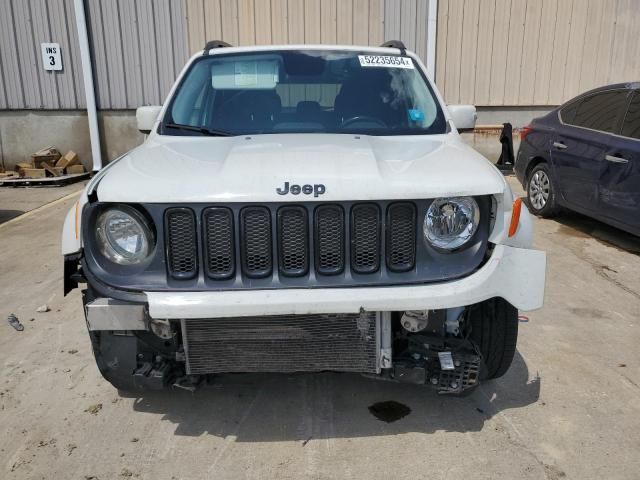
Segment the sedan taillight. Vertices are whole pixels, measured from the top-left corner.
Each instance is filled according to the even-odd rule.
[[[527,126],[521,128],[520,131],[520,140],[523,141],[526,137],[527,135],[533,131],[533,127],[531,125],[527,125]]]

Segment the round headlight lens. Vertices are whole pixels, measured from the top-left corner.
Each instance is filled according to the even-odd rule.
[[[153,247],[153,234],[143,216],[132,207],[120,206],[107,209],[98,216],[96,228],[97,240],[102,254],[111,261],[123,265],[134,265],[143,262],[149,255]]]
[[[477,229],[479,222],[479,208],[477,202],[471,197],[436,198],[428,209],[424,219],[423,230],[425,237],[430,244],[436,248],[446,250],[453,250],[461,247],[472,238]]]

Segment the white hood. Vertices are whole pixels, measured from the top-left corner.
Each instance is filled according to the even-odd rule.
[[[462,142],[457,135],[377,137],[340,134],[279,134],[233,137],[154,136],[107,169],[97,187],[98,200],[107,202],[180,203],[305,201],[378,200],[430,198],[446,196],[494,194],[502,193],[505,188],[504,178],[490,162]],[[318,196],[301,194],[280,195],[275,191],[286,183],[293,185],[324,185],[324,194]]]

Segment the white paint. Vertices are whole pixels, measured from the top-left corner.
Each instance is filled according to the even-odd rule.
[[[476,108],[472,105],[449,105],[448,108],[452,118],[452,121],[456,129],[461,130],[474,129],[477,118]]]
[[[498,245],[487,263],[473,274],[458,280],[434,284],[403,286],[379,287],[245,290],[196,292],[146,292],[151,318],[214,318],[259,315],[331,313],[358,313],[362,307],[367,311],[397,311],[451,308],[469,305],[495,297],[502,297],[517,308],[526,311],[541,308],[543,304],[546,262],[546,254],[543,252]]]
[[[428,77],[434,81],[435,81],[436,54],[437,48],[437,22],[438,0],[429,0],[428,5],[427,28],[427,42],[426,59],[427,65],[426,69]]]
[[[161,318],[208,318],[250,315],[358,312],[361,307],[371,311],[414,310],[458,307],[497,297],[504,298],[519,309],[532,310],[543,305],[546,257],[543,252],[532,250],[532,221],[526,209],[522,210],[520,225],[515,237],[507,237],[514,197],[502,174],[486,159],[462,141],[456,129],[441,135],[379,136],[341,134],[280,134],[227,137],[165,136],[157,134],[157,124],[176,88],[175,84],[162,110],[145,113],[144,126],[153,126],[145,143],[112,163],[94,177],[79,200],[80,212],[93,191],[102,202],[171,203],[285,202],[413,199],[471,195],[493,195],[496,215],[489,239],[495,246],[490,260],[476,272],[462,279],[436,284],[385,287],[292,289],[192,292],[146,292],[152,317]],[[336,48],[351,51],[362,51],[363,47],[291,46],[216,48],[211,55],[256,51]],[[447,109],[436,86],[429,80],[448,121],[466,125],[476,110],[471,106]],[[81,250],[81,238],[75,239],[75,212],[72,208],[65,222],[63,237],[63,254]],[[279,195],[276,190],[286,182],[299,185],[324,185],[323,195]],[[383,55],[398,55],[399,49],[371,48],[364,51]],[[414,53],[406,52],[419,70],[425,71],[426,67]],[[180,82],[186,71],[186,65],[176,83]]]
[[[100,138],[97,115],[91,58],[83,0],[74,0],[75,14],[83,75],[84,86],[91,143],[93,167],[93,171],[99,171],[102,167],[102,160],[100,142]]]
[[[63,69],[61,51],[59,43],[41,43],[41,51],[43,64],[43,68],[48,71],[59,71]]]
[[[163,136],[152,132],[147,141],[112,167],[96,187],[100,201],[141,202],[239,202],[376,200],[431,198],[452,195],[501,194],[507,186],[503,176],[490,162],[460,140],[458,134],[391,136],[387,137],[344,134],[281,134],[222,137]],[[280,195],[275,191],[285,183],[303,185],[325,184],[325,193],[317,197],[300,195]]]
[[[139,107],[136,111],[136,115],[137,127],[139,131],[146,134],[150,133],[154,126],[158,118],[159,114],[162,109],[162,106],[145,106]]]

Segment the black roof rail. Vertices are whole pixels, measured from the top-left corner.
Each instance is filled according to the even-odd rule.
[[[212,40],[206,42],[203,52],[203,55],[207,55],[208,53],[211,49],[220,48],[230,47],[233,46],[228,43],[221,40]]]
[[[406,53],[406,48],[403,42],[399,40],[389,40],[391,41],[387,41],[380,45],[380,47],[389,48],[395,48],[400,49],[401,53],[401,55],[405,55]]]

